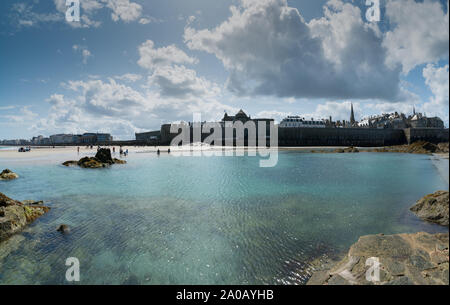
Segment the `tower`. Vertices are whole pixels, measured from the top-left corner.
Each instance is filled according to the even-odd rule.
[[[355,121],[354,110],[353,105],[351,102],[351,110],[350,123],[352,127],[355,123]]]

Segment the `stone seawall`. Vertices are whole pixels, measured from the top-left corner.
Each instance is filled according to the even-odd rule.
[[[371,129],[349,128],[326,128],[322,129],[316,128],[279,128],[279,146],[348,146],[373,147],[405,144],[406,140],[404,131],[399,129]]]
[[[419,141],[425,141],[436,144],[440,143],[449,142],[449,129],[426,128],[415,128],[413,129],[409,128],[404,130],[407,143],[410,144]]]
[[[433,143],[449,142],[449,129],[424,128],[418,129],[386,129],[352,128],[278,128],[278,145],[282,147],[315,146],[347,146],[370,147],[377,147],[409,144],[418,141],[425,141]],[[170,125],[164,125],[161,129],[161,145],[169,145],[178,134],[170,134]],[[201,134],[202,142],[211,134]],[[190,141],[193,142],[192,129],[191,129]],[[222,135],[222,143],[219,144],[224,145],[224,135]],[[247,139],[245,139],[245,145],[247,145]]]

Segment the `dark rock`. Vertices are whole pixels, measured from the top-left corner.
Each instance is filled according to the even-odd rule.
[[[63,224],[59,226],[57,230],[59,232],[66,234],[70,232],[70,229],[68,225],[64,224]]]
[[[6,207],[16,205],[21,205],[22,203],[18,201],[12,199],[8,197],[2,193],[0,193],[0,207]]]
[[[66,161],[61,165],[68,166],[79,166],[83,168],[88,168],[92,169],[97,168],[104,168],[114,164],[126,164],[126,161],[117,159],[112,159],[110,149],[100,148],[95,157],[84,157],[77,161]]]
[[[99,162],[109,164],[114,164],[114,162],[111,155],[111,150],[109,149],[104,148],[100,148],[97,153],[95,157]]]
[[[449,225],[449,191],[439,191],[437,192],[426,196],[419,200],[410,210],[416,214],[417,216],[426,221],[439,224],[445,226]]]

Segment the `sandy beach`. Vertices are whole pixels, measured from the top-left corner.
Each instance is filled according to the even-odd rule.
[[[42,160],[53,160],[58,161],[77,160],[85,156],[92,156],[96,154],[97,150],[96,145],[91,149],[81,145],[78,152],[77,146],[67,146],[65,147],[32,147],[30,152],[18,152],[18,147],[8,147],[5,149],[0,149],[0,160],[31,160],[35,161]],[[233,151],[254,151],[259,149],[256,147],[231,147],[196,145],[191,146],[183,146],[179,147],[167,146],[138,146],[125,146],[121,148],[125,151],[128,150],[128,154],[141,153],[156,153],[159,148],[161,154],[165,154],[169,151],[174,154],[178,153],[206,151],[210,152]],[[272,149],[264,148],[260,148],[263,152],[268,150],[275,151],[277,150],[282,151],[315,152],[329,152],[338,149],[344,149],[348,147],[280,147]],[[436,158],[448,160],[450,155],[440,153],[432,155]],[[362,152],[366,152],[372,149],[367,147],[363,148],[356,147]],[[119,156],[119,152],[120,148],[116,145],[115,150],[115,157]],[[114,147],[109,147],[112,151]]]

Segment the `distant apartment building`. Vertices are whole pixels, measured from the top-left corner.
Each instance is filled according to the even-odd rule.
[[[90,145],[97,144],[103,144],[108,143],[113,141],[113,137],[109,134],[105,133],[86,133],[82,135],[64,134],[59,134],[50,136],[49,141],[50,144],[59,145],[65,144],[69,145],[78,144]]]

